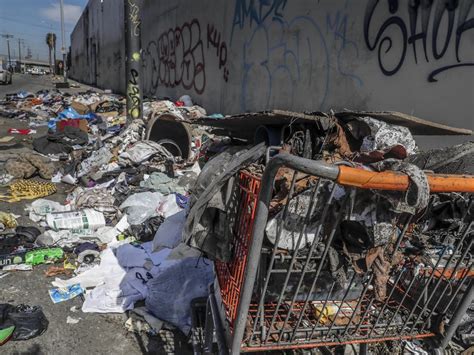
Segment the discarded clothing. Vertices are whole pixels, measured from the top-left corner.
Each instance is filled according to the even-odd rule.
[[[5,168],[8,173],[13,176],[17,178],[29,178],[37,172],[43,179],[50,180],[54,174],[55,168],[48,158],[42,157],[36,154],[30,154],[26,153],[28,154],[23,154],[16,159],[9,159],[5,164]]]
[[[52,154],[52,155],[65,153],[66,154],[70,153],[73,149],[72,147],[76,145],[84,145],[88,143],[88,134],[76,127],[66,126],[62,132],[51,133],[45,136],[37,138],[33,140],[33,146],[35,150],[43,154],[47,155]]]
[[[160,192],[165,195],[171,194],[172,193],[176,193],[185,194],[186,190],[178,184],[178,179],[172,179],[167,175],[163,173],[159,172],[154,172],[144,181],[140,182],[140,187],[147,188]]]
[[[411,134],[408,128],[389,124],[369,117],[361,117],[356,119],[367,124],[371,131],[371,135],[364,138],[360,150],[363,152],[368,152],[376,150],[384,150],[401,144],[406,150],[408,155],[415,154],[418,150],[416,143]]]
[[[379,191],[378,193],[384,196],[392,202],[393,208],[395,211],[413,214],[427,207],[429,201],[430,191],[428,180],[424,172],[415,165],[392,159],[388,159],[371,165],[379,171],[383,171],[387,170],[400,171],[408,175],[411,181],[403,199],[400,198],[400,193],[388,191]]]
[[[193,256],[192,250],[186,251],[186,247],[183,246],[184,257],[176,262],[171,262],[167,267],[161,266],[158,275],[147,282],[148,294],[146,301],[146,307],[157,317],[178,327],[184,334],[188,334],[191,328],[191,309],[190,304],[193,299],[207,296],[209,286],[214,281],[213,262],[204,258]]]
[[[186,221],[186,211],[181,211],[165,219],[158,229],[154,237],[153,242],[153,252],[157,251],[163,248],[167,248],[172,249],[178,246],[181,241],[183,228]]]
[[[171,153],[170,153],[161,145],[153,141],[144,140],[138,142],[124,152],[120,156],[119,162],[125,165],[138,165],[145,161],[147,161],[153,157],[158,156],[163,162],[167,160],[172,160],[174,159]]]
[[[79,193],[76,198],[74,204],[77,209],[83,209],[90,208],[103,213],[107,218],[107,216],[112,217],[116,215],[119,209],[114,205],[115,199],[111,192],[105,188],[100,189],[94,188]]]

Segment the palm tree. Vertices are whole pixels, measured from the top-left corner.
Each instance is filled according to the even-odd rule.
[[[56,35],[53,33],[47,33],[46,38],[46,42],[48,46],[49,50],[49,61],[50,71],[53,72],[51,53],[54,47],[55,50]]]

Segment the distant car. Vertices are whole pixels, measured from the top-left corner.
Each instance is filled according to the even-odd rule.
[[[32,68],[30,74],[33,75],[42,75],[42,73],[40,69],[38,68]]]
[[[8,70],[5,62],[1,61],[0,62],[0,82],[4,84],[11,84],[12,82],[12,75],[11,71]]]

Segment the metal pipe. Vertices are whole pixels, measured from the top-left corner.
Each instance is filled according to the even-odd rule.
[[[210,304],[211,300],[210,299],[211,296],[209,296],[206,305],[206,310],[204,330],[204,334],[203,353],[207,355],[212,353],[213,340],[214,330],[214,323],[212,315],[212,307]]]
[[[136,119],[143,119],[143,97],[141,81],[141,70],[142,66],[141,53],[141,18],[142,0],[124,0],[125,35],[126,53],[126,95],[127,117],[127,124]]]
[[[216,338],[219,350],[218,355],[229,355],[227,345],[224,334],[224,329],[219,316],[219,312],[215,296],[214,286],[211,286],[210,291],[209,299],[215,332],[216,332]]]
[[[440,343],[439,348],[442,350],[447,346],[454,334],[458,326],[461,321],[467,310],[471,305],[474,300],[474,284],[471,280],[468,290],[464,295],[459,306],[457,308],[456,312],[450,321],[443,339]]]
[[[275,259],[277,248],[273,248],[271,258],[269,264],[267,273],[259,304],[258,314],[262,313],[262,318],[260,319],[262,331],[263,332],[265,326],[264,321],[264,300],[265,296],[269,283]],[[283,222],[286,218],[289,208],[289,204],[287,203],[284,208],[283,213],[283,217],[281,222],[278,226],[277,233],[275,241],[275,245],[278,245],[282,234],[283,228]],[[290,199],[293,194],[296,180],[296,172],[294,172],[292,178],[291,186],[289,190],[288,199]],[[254,323],[252,332],[251,341],[253,340],[253,336],[256,330],[257,325],[258,321],[258,317]],[[261,339],[266,339],[267,337],[263,338]]]

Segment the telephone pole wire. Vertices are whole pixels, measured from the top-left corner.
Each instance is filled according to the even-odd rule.
[[[14,37],[13,35],[7,34],[3,34],[1,35],[4,39],[5,37],[7,41],[8,57],[9,67],[11,67],[11,61],[10,48],[10,44],[9,39]]]

